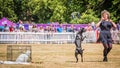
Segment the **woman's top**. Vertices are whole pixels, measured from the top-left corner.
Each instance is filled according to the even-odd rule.
[[[110,30],[112,27],[113,26],[111,22],[109,21],[102,21],[100,25],[101,32],[102,31],[110,31]]]

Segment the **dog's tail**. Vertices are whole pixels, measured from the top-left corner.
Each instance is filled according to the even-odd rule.
[[[83,53],[84,49],[78,49],[78,51],[81,55]]]

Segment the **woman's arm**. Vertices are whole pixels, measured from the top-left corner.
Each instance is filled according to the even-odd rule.
[[[101,17],[100,21],[96,24],[96,27],[99,27],[101,23],[104,19],[104,17]]]
[[[96,27],[99,27],[102,21],[101,19],[96,25]]]
[[[112,23],[113,27],[117,28],[115,27],[117,27],[115,23],[111,20],[109,21]]]

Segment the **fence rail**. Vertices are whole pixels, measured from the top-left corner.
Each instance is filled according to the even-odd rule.
[[[35,32],[37,33],[33,32],[0,32],[0,44],[51,44],[49,43],[53,44],[57,44],[70,43],[74,43],[74,41],[76,33],[66,33],[68,32],[64,33],[45,33]],[[84,41],[82,42],[85,43],[89,43],[93,42],[93,43],[97,41],[97,33],[94,31],[88,31],[83,34],[86,36],[86,37]],[[117,32],[119,31],[112,31],[112,33],[113,41],[117,42],[118,41],[119,43],[119,37],[120,33]]]

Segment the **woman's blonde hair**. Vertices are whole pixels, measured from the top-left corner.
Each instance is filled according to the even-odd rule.
[[[108,19],[110,19],[110,14],[107,10],[103,10],[101,13],[101,18],[105,12],[108,16]]]

